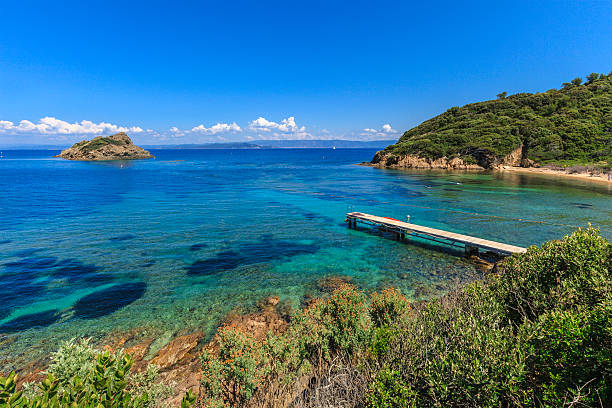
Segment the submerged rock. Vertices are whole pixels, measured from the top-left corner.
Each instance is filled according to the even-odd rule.
[[[133,144],[130,138],[125,133],[121,132],[111,136],[105,137],[99,136],[89,141],[84,140],[61,152],[57,157],[70,160],[91,161],[118,160],[127,160],[155,158],[151,153]]]

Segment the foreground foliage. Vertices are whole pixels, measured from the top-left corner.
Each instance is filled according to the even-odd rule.
[[[0,407],[46,407],[50,408],[69,407],[93,407],[100,408],[123,407],[146,408],[158,407],[161,400],[173,394],[171,388],[155,382],[157,375],[157,369],[150,365],[145,373],[131,375],[130,370],[134,362],[130,356],[122,353],[101,352],[90,346],[88,340],[74,341],[65,342],[54,354],[45,379],[39,384],[24,384],[23,390],[17,391],[17,378],[14,372],[7,377],[0,377]],[[195,401],[195,396],[190,393],[183,400],[182,407],[190,407]]]
[[[240,328],[228,327],[220,331],[220,351],[203,356],[205,388],[210,406],[294,406],[307,407],[340,406],[371,407],[526,406],[549,407],[572,406],[612,407],[612,304],[612,245],[589,228],[507,259],[489,276],[433,301],[412,305],[396,290],[388,290],[368,296],[351,285],[340,286],[332,295],[295,314],[287,332],[258,341]]]
[[[445,112],[405,132],[396,144],[387,147],[384,152],[394,156],[413,155],[435,159],[443,157],[451,158],[460,157],[467,163],[477,163],[487,168],[492,161],[499,161],[518,147],[524,146],[523,157],[541,164],[556,163],[564,165],[581,164],[597,164],[608,168],[612,162],[612,72],[607,75],[590,74],[588,82],[582,84],[578,81],[564,84],[561,90],[553,89],[543,93],[521,93],[506,97],[504,93],[497,95],[499,99],[450,108]]]
[[[317,300],[295,314],[286,332],[258,338],[242,327],[229,325],[219,329],[215,345],[202,354],[202,389],[204,397],[199,406],[214,407],[428,407],[612,407],[612,245],[594,229],[588,228],[505,259],[486,277],[435,300],[412,304],[397,290],[389,289],[367,295],[352,285],[342,284],[327,298]],[[170,391],[155,382],[157,373],[153,367],[145,373],[130,375],[132,359],[120,353],[99,352],[84,342],[67,342],[53,355],[47,378],[38,385],[28,385],[18,392],[15,374],[0,378],[0,407],[155,407]],[[196,396],[189,392],[180,405],[187,408],[196,402]]]

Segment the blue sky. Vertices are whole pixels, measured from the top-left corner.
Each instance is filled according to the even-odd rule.
[[[389,139],[452,106],[494,98],[498,92],[536,92],[555,88],[577,76],[612,70],[612,1],[500,1],[472,2],[300,1],[116,2],[112,1],[44,2],[21,0],[0,3],[0,144],[66,144],[95,135],[126,129],[136,142],[154,144],[281,138]]]

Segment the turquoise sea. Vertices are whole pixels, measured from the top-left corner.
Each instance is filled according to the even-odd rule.
[[[306,295],[319,295],[318,281],[327,276],[348,276],[366,291],[395,286],[413,299],[424,299],[445,292],[449,287],[478,277],[480,272],[457,251],[424,243],[402,244],[369,230],[349,230],[344,222],[346,211],[353,210],[401,219],[410,214],[412,222],[522,246],[536,245],[560,237],[588,223],[601,228],[603,235],[612,239],[612,186],[604,184],[562,180],[542,176],[496,173],[456,173],[383,170],[353,164],[371,159],[374,149],[275,149],[267,150],[153,150],[154,160],[123,162],[72,162],[54,158],[56,151],[5,151],[0,163],[0,371],[16,368],[57,348],[59,341],[87,335],[100,342],[110,334],[136,329],[141,337],[155,337],[151,355],[175,336],[201,329],[210,337],[227,312],[251,310],[261,298],[273,294],[297,308]]]

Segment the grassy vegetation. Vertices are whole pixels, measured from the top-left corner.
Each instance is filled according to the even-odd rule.
[[[462,107],[452,107],[445,112],[405,132],[396,144],[387,147],[384,151],[392,156],[415,155],[432,159],[460,157],[473,163],[498,161],[523,144],[525,150],[525,156],[539,164],[556,163],[566,166],[576,164],[596,164],[609,167],[612,162],[612,72],[608,75],[591,74],[583,85],[578,78],[569,83],[565,83],[560,90],[553,89],[543,93],[523,93],[507,96],[505,92],[499,94],[497,100],[469,104]]]
[[[122,140],[116,140],[109,137],[99,137],[101,138],[96,138],[88,142],[82,143],[81,147],[85,151],[90,151],[95,150],[106,145],[112,144],[113,145],[121,146],[125,144]]]
[[[198,404],[208,407],[418,407],[612,407],[612,245],[594,229],[588,228],[506,259],[482,280],[466,285],[438,299],[412,304],[398,290],[390,289],[368,295],[351,285],[343,284],[327,297],[316,301],[294,314],[286,331],[258,339],[244,328],[230,325],[219,328],[217,346],[202,354],[202,397]],[[109,406],[146,406],[164,390],[154,389],[155,378],[135,380],[128,373],[132,361],[124,355],[95,354],[86,346],[69,342],[53,358],[49,378],[26,396],[17,392],[14,377],[0,378],[0,406]],[[190,395],[183,401],[183,407],[193,403],[196,396]]]

